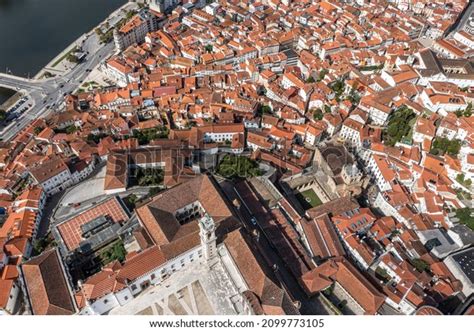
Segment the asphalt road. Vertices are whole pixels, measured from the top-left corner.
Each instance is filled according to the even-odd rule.
[[[250,210],[246,210],[245,203],[236,193],[234,189],[234,184],[223,179],[216,177],[219,184],[229,201],[233,201],[236,199],[240,202],[242,207],[237,210],[239,218],[246,229],[251,233],[255,230],[259,231],[260,235],[258,239],[254,238],[256,246],[260,249],[260,253],[265,256],[270,265],[277,266],[275,273],[276,276],[288,293],[291,293],[292,299],[300,302],[301,306],[299,310],[303,315],[327,315],[332,314],[322,301],[317,297],[308,298],[299,285],[297,280],[286,267],[284,262],[281,258],[275,251],[270,242],[261,231],[258,225],[257,225],[252,222],[252,217]]]
[[[25,128],[35,119],[49,115],[51,112],[59,110],[62,108],[65,95],[74,91],[79,88],[92,70],[98,66],[101,62],[112,54],[114,50],[114,46],[113,42],[106,44],[100,44],[99,38],[93,30],[85,34],[86,38],[81,42],[77,42],[84,52],[88,53],[84,61],[65,73],[52,78],[42,79],[27,79],[20,77],[5,75],[0,75],[0,86],[6,87],[21,92],[28,97],[28,102],[33,105],[9,123],[4,123],[0,125],[0,140],[5,141],[9,141]],[[109,16],[106,20],[110,25],[116,24],[119,20],[125,16],[127,11],[133,9],[137,9],[137,3],[129,2]]]
[[[451,31],[450,35],[452,35],[456,32],[462,30],[467,23],[469,18],[474,11],[474,1],[471,1],[463,15],[460,19],[456,24],[456,27]]]
[[[55,110],[59,108],[63,101],[66,93],[70,93],[77,89],[88,75],[90,71],[96,67],[113,52],[114,47],[113,43],[105,44],[100,44],[97,36],[93,33],[83,42],[82,47],[84,52],[89,52],[85,60],[63,75],[59,77],[55,77],[41,80],[26,80],[21,78],[5,76],[0,76],[0,85],[5,85],[17,90],[23,90],[33,104],[31,108],[22,114],[0,132],[0,139],[7,141],[13,138],[33,120],[37,118],[46,116]]]

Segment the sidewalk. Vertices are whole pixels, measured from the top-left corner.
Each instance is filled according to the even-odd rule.
[[[68,53],[76,47],[80,47],[88,42],[91,38],[95,38],[98,43],[98,39],[95,33],[95,29],[103,25],[108,21],[120,20],[127,11],[133,9],[137,9],[139,4],[132,2],[128,2],[113,12],[95,27],[82,35],[74,41],[66,48],[55,57],[38,72],[32,79],[39,79],[43,77],[46,72],[61,76],[65,74],[76,66],[70,62],[66,59]]]

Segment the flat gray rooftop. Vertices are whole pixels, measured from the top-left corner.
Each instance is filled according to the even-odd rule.
[[[463,251],[457,253],[452,255],[452,259],[457,263],[459,267],[466,276],[470,281],[472,283],[474,283],[474,248],[470,248],[470,249]]]

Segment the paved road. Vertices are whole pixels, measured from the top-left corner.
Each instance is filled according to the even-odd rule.
[[[470,1],[472,2],[467,6],[469,6],[465,11],[463,15],[457,23],[453,30],[450,33],[450,35],[452,35],[456,32],[462,30],[467,23],[469,18],[474,11],[474,1]]]
[[[305,315],[327,315],[332,314],[322,301],[318,297],[308,298],[298,284],[298,282],[293,275],[290,273],[281,257],[275,252],[275,249],[270,242],[262,232],[257,225],[252,223],[252,216],[250,211],[246,209],[245,201],[242,200],[240,196],[237,195],[234,189],[234,184],[216,176],[216,179],[226,196],[230,201],[234,201],[236,199],[240,201],[242,208],[237,209],[238,216],[247,230],[252,233],[256,230],[261,233],[258,239],[254,238],[255,242],[261,253],[271,265],[277,266],[275,274],[278,279],[292,297],[292,299],[301,303],[300,312]]]
[[[59,107],[63,100],[65,93],[70,93],[77,89],[88,75],[90,71],[113,52],[113,43],[100,45],[96,35],[93,32],[82,45],[84,51],[89,53],[84,61],[60,77],[56,77],[48,79],[26,81],[21,78],[6,76],[0,76],[0,85],[7,85],[17,90],[24,90],[33,102],[34,106],[24,113],[12,124],[1,129],[0,138],[4,141],[10,140],[29,124],[33,120],[40,117],[46,116]]]
[[[30,98],[28,102],[33,104],[33,106],[11,122],[0,125],[0,140],[6,141],[10,140],[15,136],[35,119],[46,116],[59,108],[63,101],[66,93],[70,93],[79,88],[91,70],[98,66],[102,61],[113,53],[114,47],[113,42],[106,44],[100,44],[99,39],[95,33],[92,31],[86,34],[86,38],[80,44],[83,51],[88,53],[85,61],[77,65],[72,69],[62,75],[46,79],[29,79],[8,75],[0,75],[0,86],[7,87],[17,91],[21,91]],[[106,19],[110,24],[114,24],[124,16],[127,10],[134,9],[138,6],[134,3],[128,3],[112,14]]]

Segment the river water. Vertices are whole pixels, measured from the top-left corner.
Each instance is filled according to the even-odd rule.
[[[52,59],[82,34],[92,29],[116,9],[124,4],[127,0],[0,0],[0,72],[6,72],[25,77],[34,75]],[[0,88],[0,104],[10,95],[10,91]]]

